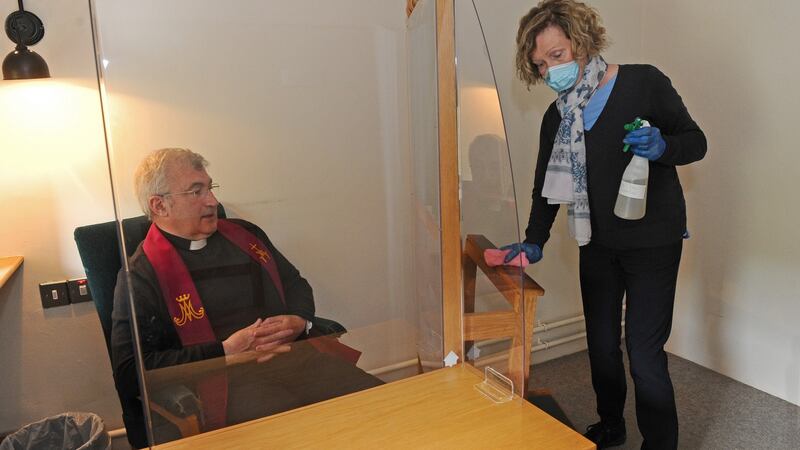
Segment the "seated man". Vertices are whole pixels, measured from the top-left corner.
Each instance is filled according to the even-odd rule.
[[[243,220],[217,218],[218,202],[212,190],[217,187],[206,171],[207,161],[200,155],[189,150],[169,148],[156,151],[147,156],[135,172],[136,193],[141,206],[152,222],[149,232],[129,261],[129,277],[121,270],[118,280],[113,313],[112,358],[117,389],[130,399],[139,396],[127,287],[129,282],[145,369],[149,370],[226,356],[250,356],[255,362],[224,367],[221,382],[218,374],[188,385],[204,406],[201,416],[205,431],[378,385],[382,382],[341,359],[320,352],[306,343],[287,345],[307,335],[315,310],[312,289],[296,268],[278,251],[260,228]],[[126,423],[130,441],[136,445],[144,445],[144,429]]]

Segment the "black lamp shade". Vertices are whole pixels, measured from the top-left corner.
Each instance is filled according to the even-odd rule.
[[[2,65],[3,79],[6,80],[32,79],[39,78],[50,78],[49,69],[44,59],[35,52],[29,50],[26,46],[18,45],[16,49],[7,55],[4,60]]]
[[[44,59],[35,52],[29,50],[28,46],[34,45],[40,41],[44,35],[44,27],[40,18],[32,13],[23,9],[22,0],[19,0],[19,10],[13,12],[6,18],[5,27],[6,34],[16,45],[15,50],[8,54],[2,63],[3,80],[13,80],[43,78],[50,78],[49,69]]]

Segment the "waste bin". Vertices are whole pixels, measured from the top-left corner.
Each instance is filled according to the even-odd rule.
[[[98,450],[110,448],[110,438],[100,417],[94,413],[67,412],[32,423],[7,436],[0,444],[0,450],[55,450],[60,449],[79,450]]]

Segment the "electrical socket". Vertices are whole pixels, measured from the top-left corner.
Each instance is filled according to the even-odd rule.
[[[67,280],[67,284],[69,295],[69,299],[71,303],[90,302],[92,298],[86,278],[75,278],[73,279]]]
[[[52,282],[47,282],[39,284],[41,300],[43,308],[48,308],[67,305],[70,301],[66,281],[54,281]]]

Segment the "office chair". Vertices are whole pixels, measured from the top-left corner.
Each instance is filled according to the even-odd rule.
[[[114,292],[118,273],[122,267],[121,250],[116,221],[112,221],[78,227],[74,231],[74,237],[85,272],[89,289],[99,317],[109,356],[111,360],[111,343],[112,313],[114,301]],[[118,393],[129,443],[137,448],[148,447],[142,404],[138,397],[130,398]],[[145,215],[122,220],[127,258],[131,257],[146,235],[151,223]],[[183,436],[199,433],[199,422],[195,416],[181,417],[171,413],[159,405],[151,402],[151,408],[176,426]],[[318,317],[312,320],[312,330],[318,335],[338,336],[345,333],[346,329],[336,321]],[[224,207],[220,204],[218,208],[218,217],[226,218]]]

